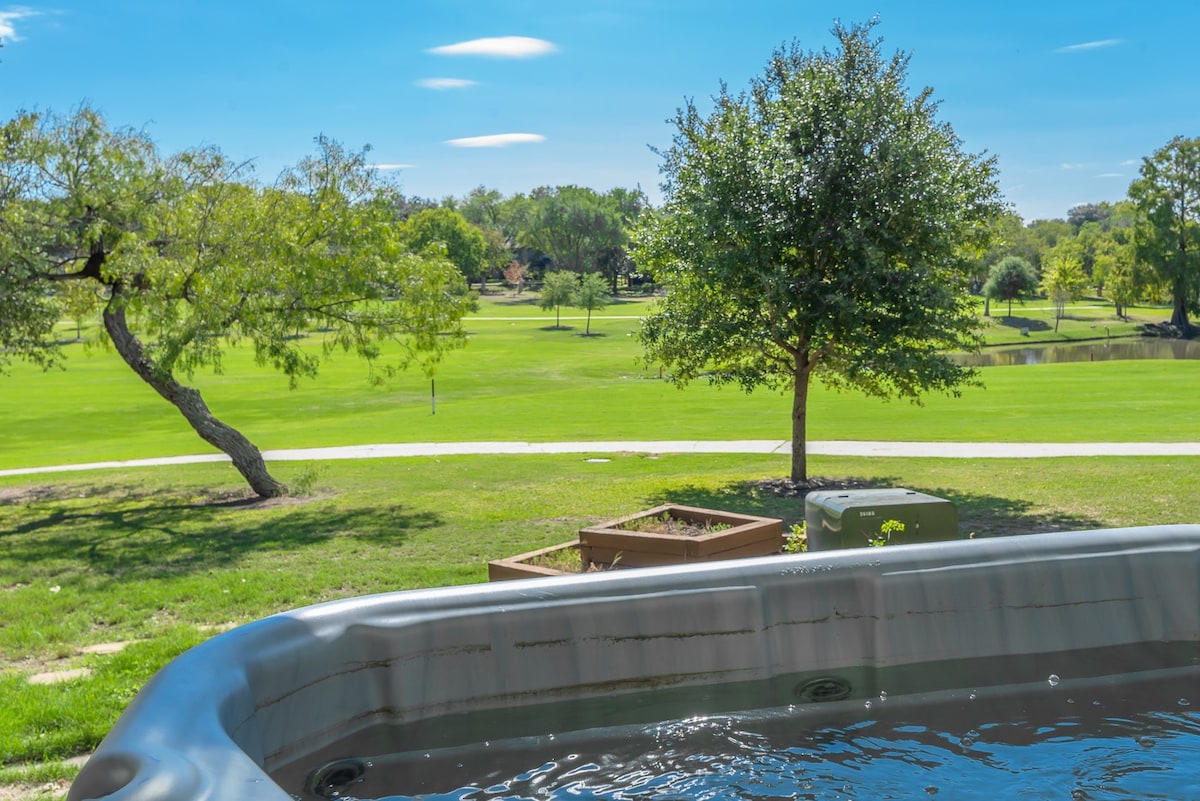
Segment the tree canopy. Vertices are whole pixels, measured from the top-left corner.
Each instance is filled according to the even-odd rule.
[[[661,153],[665,204],[637,228],[635,259],[667,287],[667,295],[644,321],[640,336],[649,359],[663,361],[679,384],[702,376],[750,389],[763,385],[792,391],[792,479],[807,481],[806,426],[808,389],[813,375],[835,387],[852,387],[872,395],[914,398],[929,390],[955,391],[974,374],[950,362],[945,351],[977,346],[976,317],[967,295],[971,259],[984,245],[990,223],[1001,210],[993,159],[965,153],[951,126],[938,120],[930,88],[911,95],[906,87],[907,55],[884,56],[870,24],[834,27],[837,51],[805,52],[795,45],[778,50],[748,91],[734,95],[723,85],[709,114],[690,101],[676,114],[673,145]]]
[[[1065,239],[1054,246],[1043,258],[1043,273],[1039,288],[1053,303],[1055,310],[1055,329],[1057,333],[1061,321],[1065,315],[1067,303],[1080,298],[1087,285],[1087,276],[1084,271],[1080,245],[1073,240]]]
[[[481,230],[472,224],[459,212],[445,207],[420,210],[406,219],[401,226],[401,236],[409,250],[420,253],[431,246],[441,247],[446,258],[460,269],[467,281],[480,278],[489,265],[490,243]]]
[[[246,181],[246,169],[209,148],[164,157],[144,132],[110,128],[96,111],[84,106],[68,116],[23,113],[0,128],[3,153],[0,169],[0,369],[15,357],[50,367],[63,356],[53,335],[61,297],[82,284],[97,297],[105,333],[134,372],[179,410],[202,438],[227,454],[256,493],[263,496],[281,495],[287,488],[268,473],[258,450],[243,434],[213,416],[197,391],[179,382],[203,366],[220,370],[225,347],[236,342],[248,342],[260,363],[278,368],[292,381],[315,375],[325,354],[348,349],[371,362],[381,375],[415,362],[428,369],[464,338],[460,322],[471,303],[460,272],[442,256],[409,253],[397,232],[393,189],[368,168],[364,157],[320,136],[316,153],[282,174],[273,186],[261,187]],[[319,341],[296,335],[322,330]],[[396,342],[385,361],[383,345]]]
[[[1173,306],[1171,324],[1187,337],[1192,333],[1189,315],[1200,312],[1200,138],[1176,137],[1143,161],[1139,177],[1131,186],[1129,192],[1140,216],[1135,231],[1136,251],[1139,259],[1149,265],[1169,288]]]
[[[1038,279],[1031,265],[1025,260],[1017,256],[1008,256],[995,263],[989,272],[987,280],[982,290],[985,298],[1008,301],[1008,317],[1011,317],[1012,301],[1023,298],[1035,291],[1038,285]]]
[[[555,329],[561,327],[561,306],[572,304],[579,287],[579,276],[575,273],[560,270],[548,272],[544,277],[538,306],[543,310],[555,309],[556,315]]]
[[[574,295],[573,304],[587,312],[587,320],[584,334],[590,336],[590,322],[593,311],[605,308],[611,301],[608,284],[603,276],[597,272],[586,273],[580,280],[578,288]]]

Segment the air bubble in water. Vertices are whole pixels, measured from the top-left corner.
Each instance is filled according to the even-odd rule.
[[[973,701],[977,699],[977,695],[976,691],[971,691],[971,692],[968,697],[969,701]]]
[[[872,707],[872,703],[869,699],[864,702],[864,707],[869,711]]]
[[[887,692],[882,690],[879,694],[879,700],[882,702],[887,700],[888,696]]]
[[[1190,706],[1190,701],[1185,698],[1181,698],[1177,700],[1177,705],[1181,707],[1186,707]]]
[[[1145,748],[1150,748],[1155,745],[1155,741],[1152,737],[1145,736],[1138,738],[1137,742],[1141,746]]]
[[[1052,687],[1058,686],[1061,680],[1057,674],[1051,674],[1048,678],[1048,684]]]

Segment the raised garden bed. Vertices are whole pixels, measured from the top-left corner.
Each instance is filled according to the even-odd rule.
[[[768,555],[780,552],[783,540],[782,520],[675,504],[665,504],[648,510],[579,530],[579,547],[583,563],[619,564],[623,567],[639,567]]]
[[[577,574],[614,569],[615,565],[608,563],[598,563],[585,560],[581,552],[579,540],[547,547],[508,558],[489,561],[488,566],[489,581],[496,581],[544,576],[555,576]]]

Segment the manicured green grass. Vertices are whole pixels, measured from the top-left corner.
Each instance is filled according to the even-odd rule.
[[[488,298],[468,326],[472,333],[468,346],[449,355],[436,374],[436,415],[431,381],[418,372],[405,373],[383,387],[369,384],[366,365],[345,355],[328,362],[319,377],[290,391],[283,376],[256,366],[246,349],[231,350],[222,375],[198,374],[193,378],[215,413],[266,449],[392,442],[507,440],[539,441],[617,439],[790,439],[790,398],[766,389],[747,395],[734,388],[717,389],[699,381],[682,391],[659,378],[658,367],[638,363],[641,352],[633,336],[639,321],[625,318],[646,306],[642,300],[606,310],[622,317],[596,317],[591,338],[582,335],[582,327],[554,329],[552,318],[522,298]],[[960,399],[930,395],[923,407],[814,388],[809,417],[811,439],[1078,441],[1102,439],[1179,441],[1196,438],[1197,422],[1193,388],[1200,385],[1200,362],[1144,361],[991,368],[981,371],[984,388],[968,388]],[[0,419],[6,427],[0,469],[210,452],[173,408],[135,377],[114,353],[71,345],[66,370],[43,373],[22,364],[0,380]],[[527,316],[507,314],[514,307]]]

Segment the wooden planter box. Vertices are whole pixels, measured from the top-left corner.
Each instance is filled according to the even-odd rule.
[[[488,565],[488,581],[496,581],[546,576],[574,575],[589,572],[594,565],[582,555],[579,540],[538,549],[512,557],[490,561]],[[538,562],[545,561],[547,557],[554,561],[575,561],[578,566],[573,569],[566,569],[547,566]],[[611,569],[611,564],[599,563],[594,566],[600,570]],[[574,559],[570,558],[574,551]]]
[[[665,565],[689,562],[770,555],[781,551],[783,539],[782,520],[674,504],[665,504],[602,524],[581,529],[579,533],[580,550],[583,561],[632,567]],[[662,533],[649,530],[659,520],[671,521],[679,533]]]

